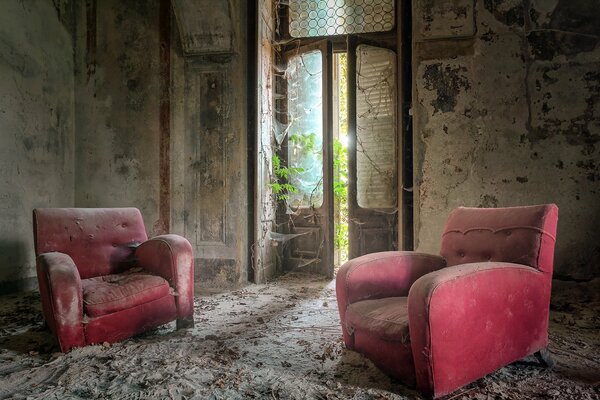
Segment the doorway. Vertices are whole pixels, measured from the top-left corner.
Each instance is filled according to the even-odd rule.
[[[349,260],[348,207],[348,68],[346,52],[334,53],[333,62],[333,113],[334,117],[333,132],[333,185],[334,207],[334,273],[345,262]]]
[[[405,133],[403,108],[399,99],[402,66],[398,57],[401,34],[394,21],[400,21],[401,12],[392,0],[385,0],[386,7],[341,7],[305,1],[279,5],[275,12],[272,72],[272,151],[269,157],[268,197],[274,200],[275,218],[270,236],[265,234],[264,224],[267,218],[257,219],[263,226],[261,239],[276,240],[277,272],[301,268],[333,277],[335,267],[357,256],[374,252],[403,248],[399,235],[399,212],[402,208],[402,149]],[[323,24],[338,24],[334,33],[310,26]],[[358,23],[363,17],[363,22],[371,18],[385,21],[385,25]],[[344,15],[332,21],[328,14],[335,8]],[[258,217],[267,215],[264,200]],[[259,153],[268,154],[262,140]],[[262,246],[260,256],[264,260],[267,246]],[[263,156],[258,165],[263,166],[267,158]]]
[[[332,42],[325,40],[292,49],[285,54],[285,71],[281,82],[282,94],[280,103],[282,132],[281,147],[273,159],[274,173],[277,180],[272,187],[278,197],[279,222],[290,239],[288,252],[283,255],[285,269],[305,267],[332,277],[335,267],[352,258],[373,252],[397,249],[397,217],[398,193],[396,55],[393,50],[361,38],[348,38],[347,51],[333,52]]]

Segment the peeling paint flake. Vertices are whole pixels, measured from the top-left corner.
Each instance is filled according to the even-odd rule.
[[[508,26],[524,26],[524,13],[525,15],[524,3],[520,0],[484,0],[483,4],[486,10],[490,12],[497,20]]]
[[[467,68],[463,66],[457,66],[453,67],[449,65],[443,66],[442,62],[425,66],[425,71],[423,75],[426,89],[437,93],[437,98],[431,101],[430,105],[434,107],[433,114],[440,112],[445,113],[454,111],[457,104],[457,97],[462,90],[467,91],[471,88],[469,80],[465,75]]]

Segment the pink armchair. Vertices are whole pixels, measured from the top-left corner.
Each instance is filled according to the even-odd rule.
[[[371,254],[356,258],[343,265],[337,275],[336,291],[345,346],[367,356],[382,370],[409,385],[416,385],[419,391],[429,397],[443,396],[514,361],[533,354],[547,367],[553,363],[547,352],[549,307],[558,209],[555,204],[534,206],[490,209],[460,207],[452,212],[446,224],[442,238],[440,256],[411,252],[387,252]]]
[[[43,313],[47,325],[56,336],[61,350],[65,352],[73,348],[95,343],[119,341],[148,329],[175,320],[178,328],[193,326],[194,264],[191,246],[187,240],[177,235],[162,235],[148,240],[141,214],[136,208],[95,209],[69,208],[47,208],[33,210],[35,252],[37,257],[37,273]]]

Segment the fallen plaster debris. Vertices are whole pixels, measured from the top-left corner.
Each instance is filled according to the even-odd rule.
[[[0,399],[106,399],[418,399],[418,393],[387,377],[363,357],[343,348],[333,281],[298,273],[291,273],[269,284],[247,286],[219,293],[207,293],[201,287],[195,302],[195,325],[193,329],[176,331],[171,324],[120,343],[95,345],[62,354],[57,349],[49,332],[43,328],[38,296],[36,292],[0,297]],[[562,283],[565,295],[553,296],[550,330],[551,350],[558,365],[552,370],[542,369],[532,357],[510,365],[450,395],[447,399],[600,399],[600,278],[587,284]]]

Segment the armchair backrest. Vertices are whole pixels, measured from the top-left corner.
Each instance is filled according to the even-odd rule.
[[[36,256],[48,252],[60,252],[69,255],[73,260],[82,279],[121,272],[124,268],[128,267],[133,251],[131,244],[146,241],[147,237],[141,213],[137,208],[41,208],[33,210],[34,240]]]
[[[551,274],[553,269],[553,263],[558,214],[558,207],[554,204],[501,208],[475,208],[459,207],[450,214],[443,233],[441,246],[440,255],[446,259],[448,266],[467,263],[487,261],[508,262],[526,265]]]

